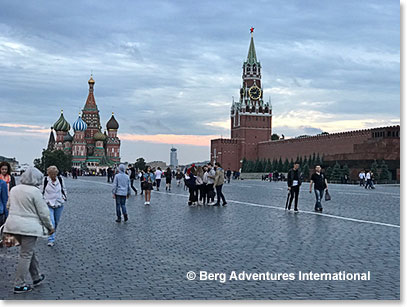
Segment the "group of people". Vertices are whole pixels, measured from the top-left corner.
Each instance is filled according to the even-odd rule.
[[[202,205],[207,205],[220,206],[222,200],[222,206],[226,206],[227,203],[222,191],[223,184],[225,183],[225,173],[219,162],[214,165],[209,163],[203,166],[195,166],[194,164],[186,170],[185,177],[185,185],[189,190],[189,197],[188,204],[189,206]],[[231,172],[226,177],[230,183],[230,178]],[[217,201],[215,203],[215,193],[217,197]]]
[[[67,199],[64,182],[56,166],[48,166],[46,178],[36,167],[30,167],[21,175],[20,184],[16,186],[14,177],[10,174],[10,165],[4,164],[0,164],[1,171],[0,180],[0,217],[1,215],[0,225],[3,229],[4,237],[8,240],[3,244],[14,245],[20,245],[20,251],[15,280],[14,293],[23,293],[31,291],[33,287],[40,285],[45,278],[45,275],[40,273],[38,261],[34,248],[38,237],[48,237],[48,246],[54,246],[55,240],[55,232],[62,214],[64,204]],[[29,272],[33,281],[31,287],[26,279]]]
[[[279,173],[278,171],[273,171],[275,172],[271,172],[268,174],[262,175],[262,181],[267,181],[271,182],[276,181],[284,181],[285,179],[285,177],[283,173]]]
[[[367,189],[375,189],[374,184],[374,175],[372,171],[370,171],[362,170],[359,174],[360,186],[364,186],[366,190]]]

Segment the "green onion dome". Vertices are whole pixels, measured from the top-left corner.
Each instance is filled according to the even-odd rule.
[[[72,136],[69,132],[64,136],[63,141],[64,142],[71,142],[73,141],[73,137]]]
[[[106,139],[106,135],[102,133],[99,131],[94,134],[94,139],[97,141],[104,141]]]
[[[63,110],[61,110],[61,114],[59,119],[54,123],[53,127],[55,131],[62,131],[67,132],[69,131],[71,127],[70,125],[65,119],[63,115]]]

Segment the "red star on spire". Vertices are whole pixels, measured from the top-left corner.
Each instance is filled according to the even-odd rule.
[[[251,34],[252,32],[253,34],[254,29],[252,26],[250,29]]]

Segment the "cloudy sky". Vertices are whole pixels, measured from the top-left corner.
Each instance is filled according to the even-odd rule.
[[[119,136],[122,140],[122,161],[133,161],[142,155],[147,161],[160,160],[169,161],[169,150],[172,144],[177,147],[180,164],[209,159],[210,138],[230,136],[229,117],[232,96],[238,97],[241,83],[241,66],[247,55],[251,26],[255,27],[255,41],[257,56],[263,66],[262,75],[265,98],[271,97],[273,109],[273,132],[290,137],[324,131],[333,132],[399,124],[400,118],[400,3],[396,1],[369,0],[359,1],[294,1],[286,0],[276,1],[97,1],[0,1],[0,154],[30,163],[46,145],[50,127],[57,119],[62,108],[68,121],[73,122],[84,105],[88,91],[87,81],[92,70],[95,81],[95,95],[104,127],[113,110],[120,125]]]

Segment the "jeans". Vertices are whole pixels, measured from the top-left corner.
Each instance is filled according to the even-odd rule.
[[[63,206],[59,207],[57,207],[55,208],[49,207],[50,213],[50,218],[55,230],[56,231],[60,219],[62,214],[63,208]],[[53,234],[48,237],[48,242],[54,242],[55,240],[56,232],[54,232]]]
[[[294,209],[298,209],[298,204],[299,188],[301,188],[297,185],[298,186],[291,186],[290,193],[290,198],[288,208],[289,211],[291,209],[291,205],[294,198],[295,198],[295,205]]]
[[[226,202],[225,198],[222,192],[222,189],[223,185],[218,185],[217,187],[216,185],[217,200],[217,204],[220,204],[220,200],[221,198],[224,205]]]
[[[157,190],[159,190],[160,185],[161,181],[161,179],[156,179]]]
[[[315,210],[320,209],[322,209],[322,206],[321,201],[323,197],[324,193],[324,189],[321,190],[315,189],[314,190],[316,198]]]
[[[126,204],[126,196],[116,195],[116,213],[118,218],[122,217],[121,216],[121,213],[123,213],[123,215],[127,215]]]
[[[26,285],[26,277],[28,272],[29,272],[33,281],[40,279],[39,268],[39,264],[34,250],[37,238],[38,237],[32,236],[18,235],[14,235],[20,244],[20,250],[19,257],[16,274],[15,282],[15,286],[17,287]]]

